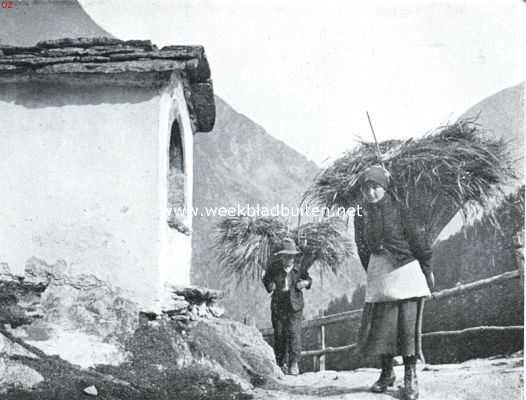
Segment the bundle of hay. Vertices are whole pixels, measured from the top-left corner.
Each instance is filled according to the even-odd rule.
[[[237,281],[238,284],[246,280],[259,280],[270,265],[274,260],[274,253],[281,249],[283,239],[289,237],[295,240],[297,248],[301,250],[298,261],[304,267],[309,269],[314,265],[320,265],[320,274],[324,271],[339,272],[346,259],[352,255],[353,244],[346,231],[347,227],[341,220],[334,218],[329,220],[304,224],[292,230],[277,218],[237,216],[223,219],[216,227],[213,247],[215,249],[223,278]]]
[[[216,253],[222,275],[226,278],[232,278],[241,281],[246,278],[255,280],[260,279],[263,271],[269,266],[271,256],[276,250],[281,242],[287,235],[289,230],[285,224],[274,218],[257,218],[241,216],[223,218],[215,228],[213,247]]]
[[[340,218],[333,218],[319,222],[311,222],[298,226],[292,233],[292,237],[296,239],[296,244],[302,253],[302,263],[308,269],[315,265],[321,268],[320,273],[327,272],[338,274],[348,258],[352,256],[354,245],[347,233],[347,226]]]
[[[362,203],[359,180],[362,172],[370,166],[380,162],[391,172],[393,185],[392,192],[413,214],[425,230],[431,242],[435,240],[448,222],[460,209],[466,222],[483,210],[487,210],[494,203],[494,199],[502,196],[502,187],[516,178],[513,168],[513,162],[504,141],[487,135],[473,119],[466,119],[437,129],[421,138],[404,141],[391,140],[379,144],[363,143],[354,150],[347,153],[319,174],[312,185],[305,194],[303,201],[309,204],[347,208]]]

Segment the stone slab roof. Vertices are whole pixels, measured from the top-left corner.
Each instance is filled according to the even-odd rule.
[[[215,116],[215,109],[210,69],[202,46],[167,46],[159,49],[148,40],[133,40],[125,41],[108,37],[96,38],[68,38],[42,41],[33,46],[12,46],[0,44],[0,83],[51,82],[75,85],[112,85],[151,87],[161,87],[169,82],[173,72],[177,72],[184,78],[187,85],[185,94],[190,111],[198,131],[210,131],[213,127]]]

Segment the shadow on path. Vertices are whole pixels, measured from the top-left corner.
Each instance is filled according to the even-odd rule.
[[[306,385],[295,385],[295,386],[283,384],[277,384],[270,387],[268,386],[264,389],[271,391],[277,391],[293,395],[302,395],[322,398],[327,397],[340,396],[352,394],[365,394],[377,397],[378,400],[390,398],[395,399],[402,399],[402,387],[388,390],[386,393],[380,394],[373,394],[370,390],[370,386],[349,387],[335,386],[327,385],[329,386],[314,387]]]

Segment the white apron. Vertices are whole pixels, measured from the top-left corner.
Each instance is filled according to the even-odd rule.
[[[411,262],[402,266],[395,268],[389,255],[381,255],[371,254],[367,270],[367,281],[365,302],[369,303],[373,303],[394,301],[417,297],[427,297],[431,295],[425,277],[417,260]]]

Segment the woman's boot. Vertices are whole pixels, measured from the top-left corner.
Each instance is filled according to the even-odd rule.
[[[395,376],[393,368],[393,355],[382,355],[381,358],[382,369],[381,370],[381,374],[378,380],[374,383],[370,389],[374,393],[382,393],[386,392],[387,388],[393,386],[395,381]]]
[[[416,372],[416,356],[403,356],[405,369],[404,380],[404,400],[417,400],[419,395],[418,390],[418,384]]]

